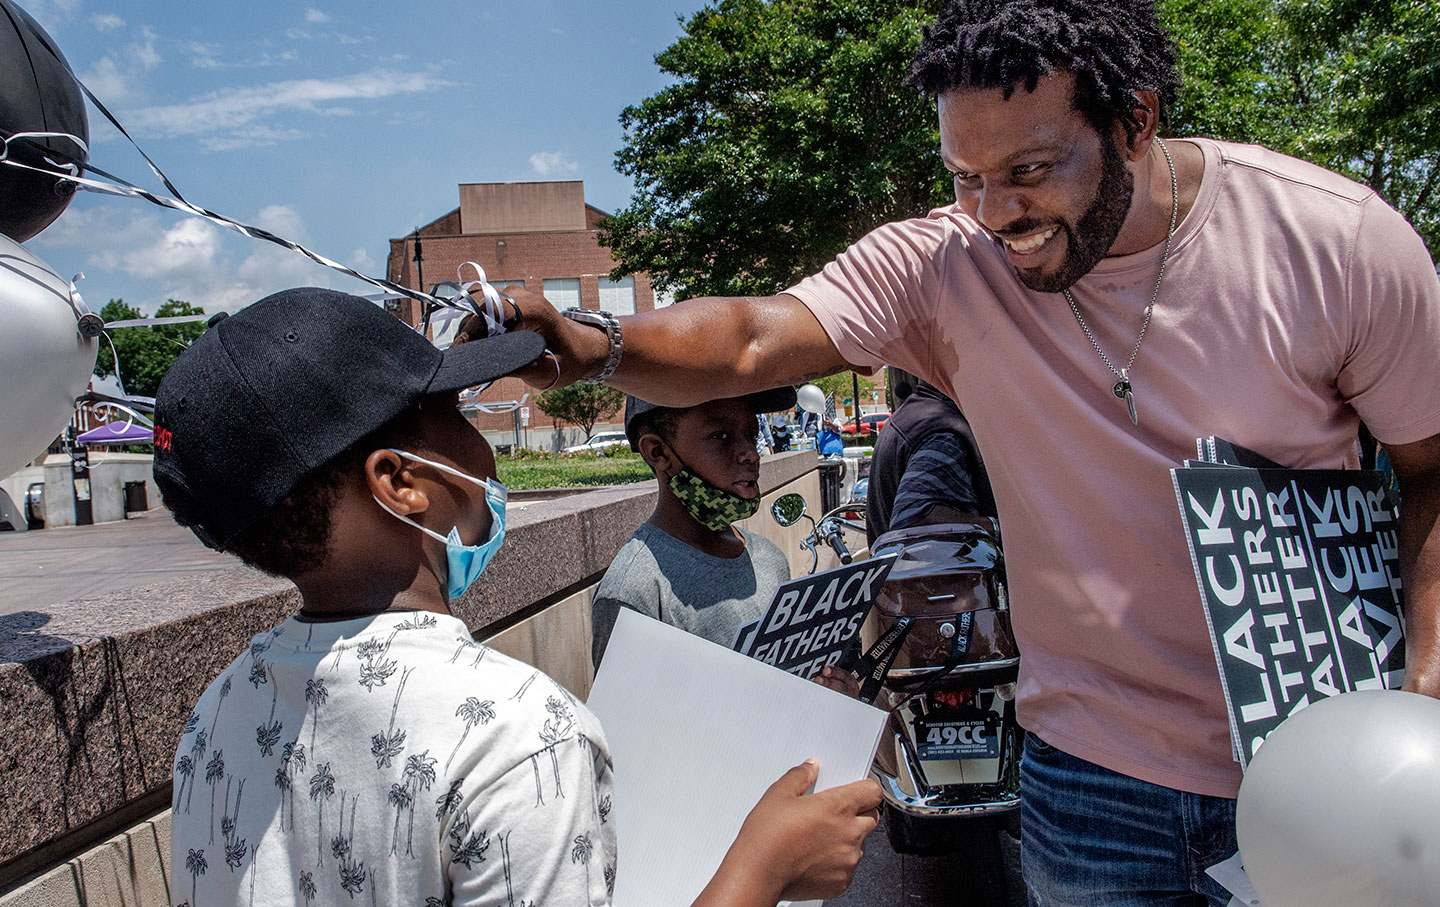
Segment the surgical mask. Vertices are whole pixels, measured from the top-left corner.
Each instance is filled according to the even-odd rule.
[[[733,523],[754,515],[760,507],[760,497],[747,499],[714,485],[682,465],[681,471],[669,479],[668,485],[689,514],[698,522],[709,530],[719,532],[727,528]]]
[[[395,513],[375,498],[377,503],[390,514],[400,520],[411,525],[446,545],[448,570],[447,585],[447,598],[452,601],[461,597],[473,582],[480,576],[503,542],[505,527],[505,510],[508,494],[506,487],[498,481],[477,478],[454,468],[398,449],[388,449],[400,456],[432,467],[444,473],[481,486],[484,490],[492,518],[489,538],[481,544],[469,546],[462,545],[457,527],[452,527],[448,535],[443,536],[406,516]]]

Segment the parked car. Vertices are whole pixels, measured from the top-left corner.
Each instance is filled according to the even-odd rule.
[[[624,431],[598,432],[583,444],[569,447],[563,449],[563,453],[570,453],[590,451],[597,451],[620,446],[628,446],[628,440]]]
[[[863,414],[858,423],[853,421],[842,426],[842,432],[850,434],[878,433],[892,415],[888,412],[881,413]]]

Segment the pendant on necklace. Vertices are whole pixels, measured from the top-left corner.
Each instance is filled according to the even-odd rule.
[[[1122,370],[1121,379],[1113,385],[1113,392],[1116,397],[1125,401],[1132,425],[1138,426],[1138,417],[1134,401],[1133,387],[1127,375]]]

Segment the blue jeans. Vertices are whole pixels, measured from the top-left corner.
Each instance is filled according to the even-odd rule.
[[[1032,907],[1226,907],[1232,897],[1203,870],[1231,856],[1236,852],[1234,800],[1183,792],[1131,778],[1062,752],[1035,735],[1027,733],[1021,769],[1022,803],[1021,866]]]

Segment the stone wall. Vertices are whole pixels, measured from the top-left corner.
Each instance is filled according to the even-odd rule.
[[[64,603],[44,623],[0,629],[0,702],[9,730],[0,741],[0,907],[167,904],[168,806],[174,745],[195,696],[258,634],[278,623],[299,604],[294,586],[242,567],[197,580],[133,590],[108,598]],[[515,507],[509,515],[506,542],[487,571],[488,583],[479,584],[452,608],[488,644],[543,669],[584,699],[591,677],[589,603],[595,585],[624,540],[654,507],[654,484],[646,482]],[[767,506],[745,526],[776,541],[791,557],[793,573],[809,568],[809,555],[798,547],[806,524],[785,530],[771,521],[767,503],[784,491],[799,491],[818,508],[819,486],[813,452],[768,457],[761,466]]]

